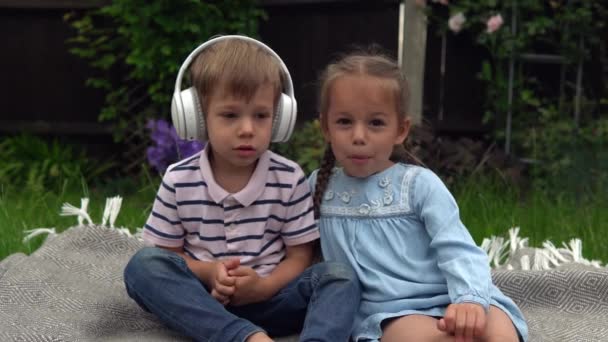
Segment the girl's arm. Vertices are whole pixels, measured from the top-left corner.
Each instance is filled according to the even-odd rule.
[[[486,312],[489,308],[490,292],[492,281],[487,254],[477,246],[467,229],[461,221],[456,201],[440,179],[429,170],[423,170],[417,177],[413,194],[417,199],[415,203],[418,214],[431,239],[430,248],[437,252],[437,264],[446,279],[450,298],[452,303],[476,303],[482,305]]]

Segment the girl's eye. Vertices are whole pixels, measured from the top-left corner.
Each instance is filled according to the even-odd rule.
[[[374,119],[370,121],[370,125],[376,127],[384,126],[386,125],[384,121],[385,120],[378,119]]]

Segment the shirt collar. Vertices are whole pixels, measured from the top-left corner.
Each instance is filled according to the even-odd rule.
[[[246,207],[252,204],[261,195],[265,188],[270,164],[270,153],[267,149],[259,158],[256,167],[246,186],[238,192],[234,194],[229,193],[216,182],[210,164],[208,156],[211,148],[209,143],[206,143],[199,162],[203,180],[207,185],[209,195],[214,202],[221,204],[231,195],[237,202]]]

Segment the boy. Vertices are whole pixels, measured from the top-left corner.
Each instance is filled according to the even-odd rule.
[[[213,341],[272,341],[268,335],[283,335],[299,332],[303,325],[301,341],[348,341],[354,315],[359,303],[359,285],[351,269],[336,263],[319,263],[311,266],[313,257],[312,245],[319,236],[312,209],[312,200],[308,183],[303,172],[297,164],[268,150],[273,132],[277,106],[286,76],[280,61],[261,43],[247,37],[221,37],[198,53],[193,61],[190,72],[208,141],[203,151],[193,157],[170,166],[164,177],[144,230],[144,241],[157,247],[147,247],[136,253],[125,269],[125,283],[129,294],[140,306],[156,315],[168,326],[196,340]]]

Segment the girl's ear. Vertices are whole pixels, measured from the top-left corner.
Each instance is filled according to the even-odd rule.
[[[328,127],[325,115],[327,114],[320,113],[320,117],[319,119],[321,131],[326,142],[329,142],[330,140],[330,136]]]
[[[411,123],[409,116],[408,118],[403,119],[400,124],[398,129],[398,133],[395,140],[395,145],[399,145],[403,143],[408,136],[410,131]]]

